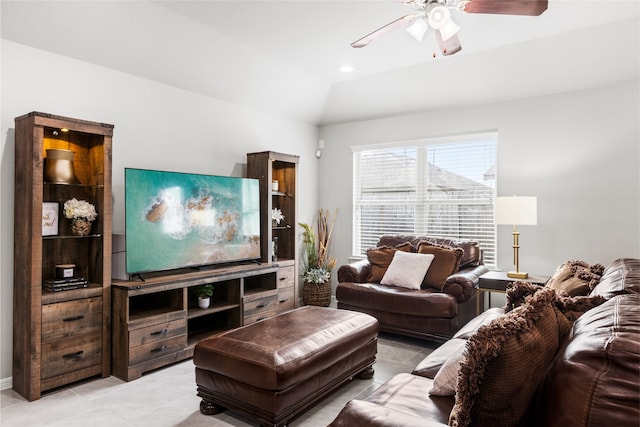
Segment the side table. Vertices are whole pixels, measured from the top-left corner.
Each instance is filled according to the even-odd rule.
[[[525,281],[542,286],[549,280],[549,276],[535,275],[530,275],[525,279],[517,279],[508,277],[507,272],[501,271],[489,271],[479,277],[479,284],[476,290],[476,314],[479,315],[481,311],[480,303],[480,299],[484,296],[484,292],[494,292],[505,293],[508,286],[512,283],[519,280]],[[484,309],[484,298],[482,301],[482,309]]]

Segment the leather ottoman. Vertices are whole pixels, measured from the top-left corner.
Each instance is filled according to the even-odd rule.
[[[256,323],[224,332],[202,340],[195,346],[193,361],[196,367],[197,394],[202,398],[200,409],[203,414],[217,414],[226,408],[238,411],[255,419],[265,426],[284,426],[301,413],[341,385],[354,377],[371,378],[377,350],[378,321],[366,314],[356,312],[311,306],[305,306]]]

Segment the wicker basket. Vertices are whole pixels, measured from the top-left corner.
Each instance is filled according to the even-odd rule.
[[[331,301],[331,282],[326,283],[317,285],[309,283],[305,281],[303,285],[303,301],[304,305],[310,305],[326,307],[330,305]]]

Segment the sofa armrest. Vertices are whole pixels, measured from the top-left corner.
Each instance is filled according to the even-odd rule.
[[[379,427],[416,427],[444,426],[448,425],[439,422],[418,416],[374,403],[361,400],[352,400],[344,407],[337,417],[328,427],[351,427],[358,426]]]
[[[470,299],[475,293],[479,283],[479,277],[488,271],[487,267],[483,265],[478,265],[478,266],[466,268],[455,273],[448,277],[443,287],[442,291],[457,298],[458,302],[462,303]]]
[[[363,259],[349,264],[343,265],[338,269],[337,276],[339,283],[345,282],[358,283],[366,283],[370,274],[371,270],[371,265],[367,259]]]

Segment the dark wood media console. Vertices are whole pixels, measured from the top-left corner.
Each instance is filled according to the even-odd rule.
[[[290,296],[294,263],[284,260],[278,263],[262,264],[241,264],[196,271],[187,269],[170,273],[146,275],[143,280],[114,281],[112,285],[113,310],[112,365],[113,375],[126,381],[139,378],[143,373],[193,356],[195,344],[201,339],[222,331],[258,321],[295,307],[294,301]],[[198,308],[195,287],[204,284],[213,284],[214,291],[209,308],[205,309]]]

